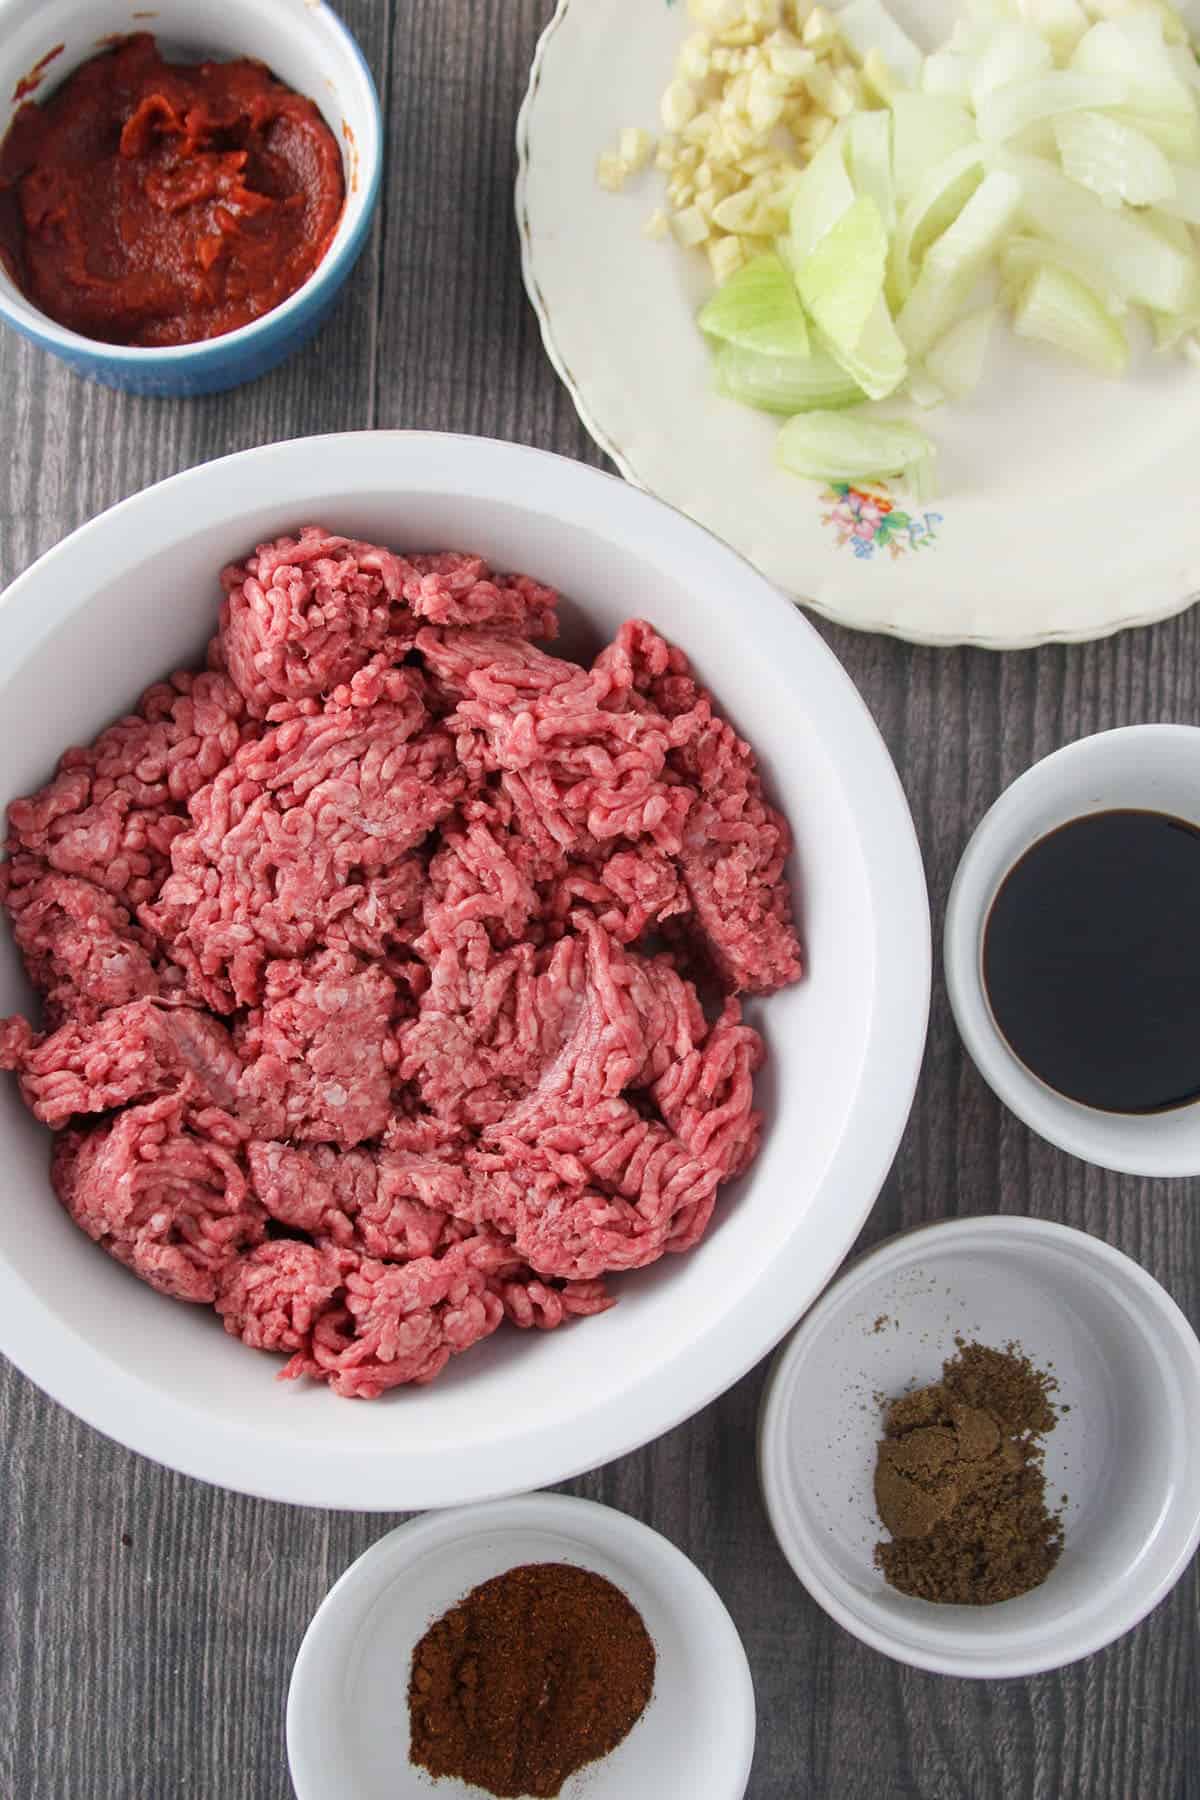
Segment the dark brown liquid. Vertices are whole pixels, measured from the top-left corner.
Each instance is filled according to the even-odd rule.
[[[1176,1108],[1200,1097],[1200,831],[1183,820],[1152,811],[1118,810],[1079,818],[1041,839],[1017,862],[999,889],[985,926],[982,977],[996,1023],[1016,1055],[1032,1073],[1063,1095],[1096,1109],[1132,1115]]]

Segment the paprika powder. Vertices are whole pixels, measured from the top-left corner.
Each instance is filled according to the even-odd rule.
[[[571,1774],[615,1749],[645,1710],[653,1689],[656,1652],[639,1613],[621,1591],[601,1575],[570,1564],[550,1563],[518,1566],[478,1586],[428,1629],[413,1653],[409,1690],[411,1760],[435,1777],[454,1776],[499,1797],[555,1797]]]

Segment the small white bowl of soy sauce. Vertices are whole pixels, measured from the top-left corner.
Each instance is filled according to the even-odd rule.
[[[948,903],[943,954],[950,1000],[963,1041],[983,1076],[1001,1100],[1039,1136],[1093,1164],[1141,1176],[1178,1177],[1200,1174],[1200,728],[1149,724],[1110,731],[1075,742],[1033,766],[999,798],[977,827],[959,865]]]

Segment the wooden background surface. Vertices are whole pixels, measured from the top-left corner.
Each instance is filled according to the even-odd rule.
[[[0,584],[90,516],[146,484],[224,452],[307,433],[376,426],[443,428],[515,439],[598,462],[544,358],[521,286],[511,209],[514,117],[549,0],[340,0],[387,97],[389,162],[382,213],[350,289],[317,343],[276,374],[238,393],[185,403],[134,400],[85,385],[5,331],[0,339]],[[10,1800],[286,1800],[283,1707],[292,1660],[311,1614],[334,1578],[396,1519],[312,1513],[227,1495],[156,1468],[76,1423],[6,1364],[0,1371],[0,1798]],[[757,1686],[759,1737],[751,1800],[886,1800],[1196,1800],[1200,1795],[1200,1676],[1197,1565],[1156,1613],[1122,1642],[1077,1667],[1029,1681],[977,1684],[910,1673],[861,1646],[824,1617],[796,1582],[775,1547],[758,1496],[752,1453],[761,1368],[702,1415],[646,1450],[570,1486],[653,1523],[713,1578],[744,1635]],[[865,695],[896,759],[917,820],[939,929],[948,884],[970,827],[1005,783],[1058,744],[1100,727],[1152,719],[1200,723],[1196,612],[1152,630],[1088,647],[1003,656],[925,650],[821,627]],[[997,1210],[1031,1213],[1089,1229],[1141,1260],[1195,1320],[1200,1316],[1200,1194],[1195,1183],[1156,1184],[1104,1175],[1049,1149],[1004,1113],[963,1057],[939,977],[919,1099],[895,1167],[862,1240],[867,1244],[908,1223]]]

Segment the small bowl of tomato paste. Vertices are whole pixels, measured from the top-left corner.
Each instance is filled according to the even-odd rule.
[[[356,41],[323,0],[159,0],[152,14],[109,0],[17,0],[8,6],[0,53],[0,318],[87,377],[140,394],[195,395],[233,387],[272,369],[311,338],[330,311],[364,244],[378,197],[382,133],[377,88]]]

